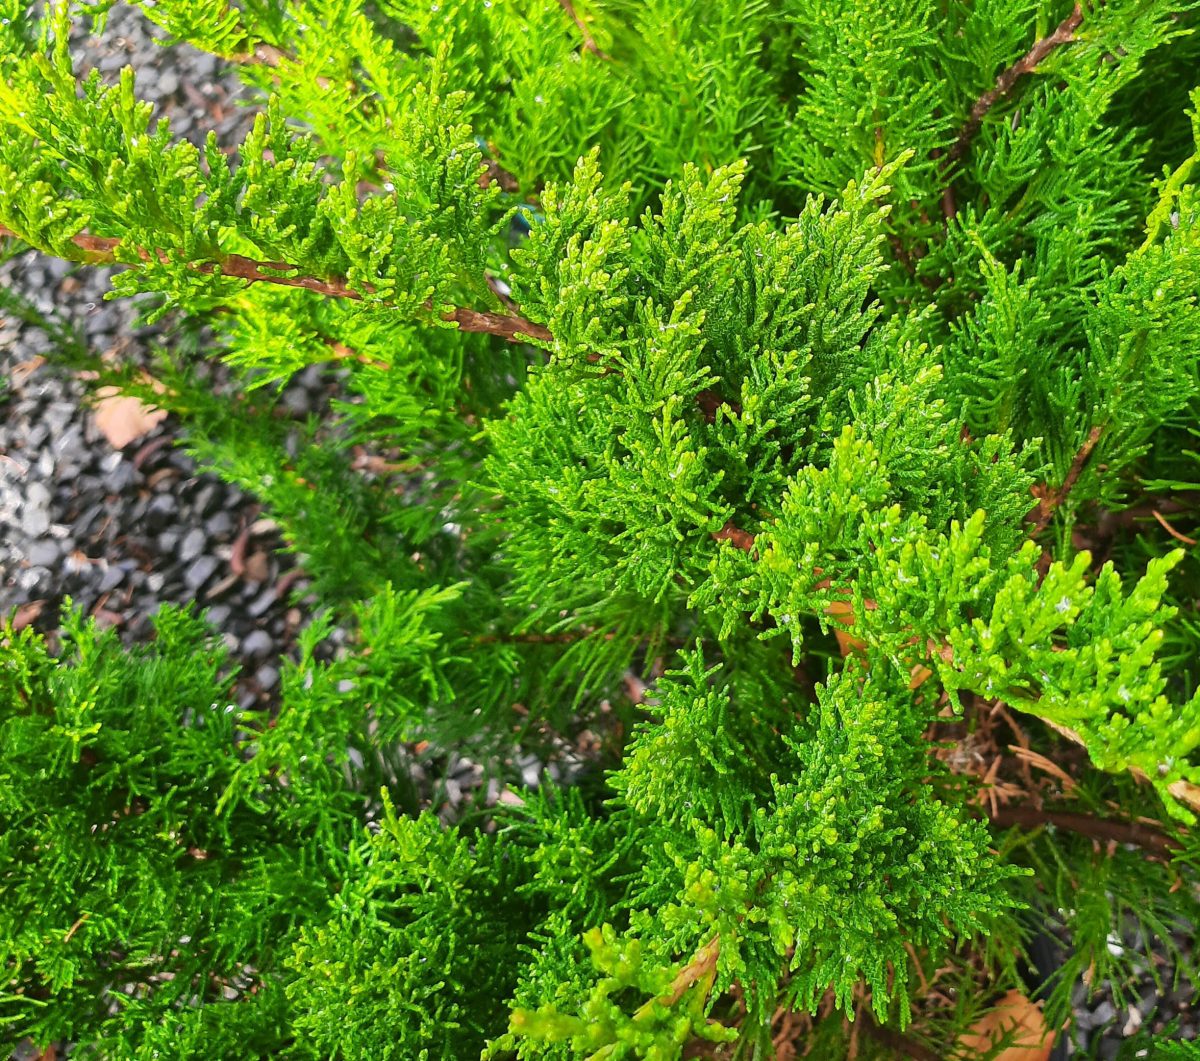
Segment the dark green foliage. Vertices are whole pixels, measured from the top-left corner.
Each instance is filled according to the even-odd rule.
[[[100,1056],[153,1056],[154,1044],[193,1040],[226,1052],[238,1043],[263,1053],[289,1034],[276,965],[289,953],[296,927],[322,912],[340,855],[308,834],[285,827],[292,795],[278,784],[265,780],[248,800],[222,806],[221,796],[241,770],[242,713],[231,702],[231,674],[223,647],[196,618],[165,609],[156,617],[157,641],[125,655],[112,632],[103,634],[71,612],[64,617],[64,644],[56,655],[28,632],[8,636],[0,682],[0,735],[5,750],[0,783],[0,958],[5,982],[0,1004],[4,1028],[47,1042],[62,1039],[92,1043]],[[235,1005],[222,992],[232,983],[243,993]],[[343,843],[352,825],[344,819],[336,835]]]
[[[199,619],[165,610],[156,642],[129,653],[72,614],[61,647],[9,630],[0,657],[0,1024],[7,1041],[64,1042],[91,1056],[419,1058],[772,1058],[778,1035],[812,1057],[954,1054],[956,1040],[1017,982],[1020,951],[1046,925],[1073,941],[1062,975],[1044,987],[1048,1023],[1059,1027],[1081,974],[1123,990],[1132,962],[1110,942],[1131,923],[1169,952],[1179,924],[1197,924],[1200,711],[1195,419],[1200,399],[1199,13],[1192,0],[845,2],[409,0],[163,0],[138,7],[169,32],[226,58],[268,102],[235,156],[178,141],[137,97],[133,78],[76,80],[66,42],[72,19],[105,14],[57,2],[38,20],[17,0],[0,0],[0,226],[40,249],[81,262],[123,263],[117,293],[150,292],[157,313],[208,324],[157,352],[152,387],[134,366],[97,364],[100,378],[177,412],[201,461],[258,494],[311,574],[321,602],[269,713],[229,711],[229,664]],[[452,747],[486,765],[483,792],[452,810],[410,767]],[[321,421],[291,421],[275,399],[293,373],[321,365],[339,395]],[[520,752],[579,767],[568,783],[521,788]],[[231,394],[216,396],[196,365],[221,357]],[[351,632],[347,647],[320,661],[334,623]],[[1181,982],[1195,983],[1194,956],[1174,952]],[[64,363],[88,357],[60,330]],[[1143,1035],[1156,1057],[1187,1053]]]
[[[380,831],[351,852],[346,878],[327,921],[304,928],[288,964],[295,977],[288,989],[298,1035],[317,1055],[427,1059],[475,1055],[503,1017],[506,999],[515,978],[509,955],[524,936],[519,929],[525,914],[514,892],[516,867],[495,840],[482,839],[472,851],[466,839],[442,828],[433,815],[399,819],[387,803]]]

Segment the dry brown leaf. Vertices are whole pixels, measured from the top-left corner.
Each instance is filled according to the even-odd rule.
[[[964,1058],[992,1056],[995,1061],[1048,1061],[1054,1045],[1055,1035],[1046,1025],[1041,1008],[1019,991],[1011,990],[958,1040],[959,1055]],[[989,1054],[1006,1036],[1009,1044],[994,1055]]]
[[[45,363],[45,358],[39,354],[13,366],[9,372],[10,383],[15,388],[21,387],[29,377]]]
[[[19,632],[39,618],[47,602],[42,599],[25,602],[17,608],[12,618],[12,624],[14,631]]]
[[[1076,781],[1062,768],[1044,756],[1029,748],[1016,745],[1009,745],[1009,750],[1013,752],[1017,758],[1046,773],[1058,779],[1062,784],[1065,792],[1071,793],[1076,786]]]
[[[253,582],[264,582],[269,576],[269,562],[267,554],[261,551],[255,551],[246,557],[244,565],[244,576],[246,580]]]
[[[852,627],[855,622],[855,615],[852,603],[848,601],[831,601],[826,608],[826,614],[848,627]],[[836,625],[834,631],[842,655],[846,656],[859,651],[866,651],[866,643],[854,636],[841,626]]]
[[[105,387],[98,391],[93,413],[96,425],[114,448],[121,449],[154,429],[167,415],[167,411],[145,404],[138,398],[122,394],[115,387]]]
[[[1187,804],[1192,810],[1200,812],[1200,786],[1183,780],[1179,780],[1169,785],[1168,790],[1171,795],[1178,800]]]

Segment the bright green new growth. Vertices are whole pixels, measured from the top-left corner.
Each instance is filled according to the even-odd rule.
[[[73,18],[101,17],[108,3],[31,18],[21,0],[0,0],[0,227],[42,251],[83,262],[125,264],[113,287],[211,325],[217,350],[181,340],[154,365],[157,391],[134,369],[102,365],[103,377],[179,413],[195,455],[260,496],[299,553],[326,608],[304,632],[273,713],[232,710],[229,659],[195,616],[164,610],[154,644],[129,652],[70,612],[61,646],[9,629],[0,655],[0,1024],[7,1041],[69,1042],[96,1056],[452,1058],[772,1058],[778,1034],[816,1056],[887,1057],[900,1043],[946,1057],[992,999],[1018,984],[1018,955],[1038,925],[1057,924],[1075,946],[1045,1008],[1057,1028],[1081,972],[1122,992],[1130,961],[1107,944],[1132,919],[1160,941],[1197,911],[1200,708],[1194,555],[1194,420],[1200,393],[1200,96],[1197,6],[1187,0],[1114,0],[1073,10],[1060,2],[633,3],[172,0],[137,6],[167,31],[229,60],[270,99],[236,155],[179,141],[137,98],[133,74],[77,81],[66,39]],[[469,799],[447,826],[412,772],[428,741],[483,761],[496,803]],[[342,390],[328,420],[299,425],[275,414],[279,388],[308,365],[325,365]],[[585,766],[569,785],[519,789],[515,747]],[[238,395],[220,399],[194,372],[198,358],[220,356]],[[354,632],[349,652],[322,647],[336,622]]]

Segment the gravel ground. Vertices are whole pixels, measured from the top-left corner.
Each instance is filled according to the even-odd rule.
[[[0,320],[0,415],[0,613],[53,633],[60,604],[66,595],[130,643],[149,636],[149,617],[162,602],[202,604],[243,670],[238,696],[245,705],[270,702],[278,685],[280,659],[289,653],[295,632],[307,621],[302,571],[280,547],[279,536],[252,496],[198,470],[173,444],[177,426],[170,420],[122,449],[111,448],[84,402],[84,385],[43,365],[55,343],[43,330],[11,318]],[[83,68],[96,68],[109,80],[127,63],[138,71],[138,92],[171,117],[174,131],[197,142],[212,128],[226,147],[239,142],[253,117],[246,90],[212,58],[183,45],[162,47],[162,33],[132,8],[116,7],[101,39],[80,39],[78,53]],[[140,360],[151,342],[165,338],[161,327],[137,327],[135,304],[103,301],[110,274],[24,254],[0,266],[0,282],[79,331],[91,350]],[[1130,1036],[1171,1026],[1175,1036],[1194,1040],[1200,1033],[1189,990],[1170,988],[1170,973],[1135,932],[1116,944],[1145,954],[1143,982],[1133,992],[1138,1004],[1118,1009],[1106,984],[1091,998],[1080,983],[1075,991],[1078,1028],[1059,1056],[1116,1058]],[[450,818],[465,793],[487,783],[489,799],[513,799],[473,761],[453,754],[430,757],[414,753],[417,782],[443,817]],[[286,405],[298,414],[321,408],[328,395],[320,372],[311,371],[292,384]],[[543,764],[526,755],[511,765],[527,786],[539,782]],[[1169,988],[1160,995],[1149,973],[1156,964]]]
[[[169,421],[120,450],[112,448],[83,402],[84,384],[42,364],[55,345],[52,336],[11,316],[0,322],[0,371],[6,381],[0,443],[0,614],[16,614],[18,624],[54,631],[62,601],[68,596],[104,626],[115,626],[130,643],[149,636],[151,614],[161,602],[200,603],[223,634],[243,673],[238,696],[246,706],[270,695],[279,680],[278,659],[305,617],[289,600],[289,590],[302,584],[302,576],[252,497],[210,475],[199,474],[188,457],[173,447],[175,425]],[[80,66],[113,81],[126,63],[138,69],[138,92],[158,105],[179,132],[200,137],[211,124],[227,146],[238,142],[247,130],[254,110],[236,105],[245,93],[235,79],[218,77],[216,60],[185,46],[161,47],[162,34],[131,7],[115,8],[102,40],[82,38],[76,43]],[[104,301],[111,274],[25,253],[0,267],[0,283],[79,333],[91,351],[141,362],[163,329],[137,327],[138,306],[128,300]],[[312,374],[297,389],[320,401],[321,380]]]
[[[1124,986],[1121,1005],[1115,1001],[1111,983],[1105,980],[1092,995],[1083,983],[1076,983],[1073,994],[1075,1025],[1065,1057],[1086,1057],[1112,1061],[1137,1056],[1137,1037],[1151,1035],[1193,1041],[1200,1039],[1200,1014],[1196,1009],[1195,989],[1185,981],[1174,985],[1174,969],[1164,955],[1150,948],[1138,925],[1130,924],[1119,938],[1110,937],[1108,947],[1135,955],[1136,982]],[[1174,933],[1173,944],[1185,953],[1194,946],[1194,933],[1181,929]]]

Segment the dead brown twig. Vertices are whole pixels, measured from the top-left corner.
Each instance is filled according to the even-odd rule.
[[[1184,535],[1175,529],[1166,519],[1156,507],[1151,513],[1153,517],[1167,532],[1170,536],[1184,544],[1190,546],[1194,546],[1198,544],[1196,539]]]
[[[669,1008],[677,1003],[687,991],[698,984],[704,987],[705,993],[710,989],[716,972],[716,966],[720,951],[720,935],[715,935],[698,949],[692,958],[674,978],[666,993],[648,1001],[636,1011],[633,1021],[644,1020],[651,1015],[656,1005]]]

